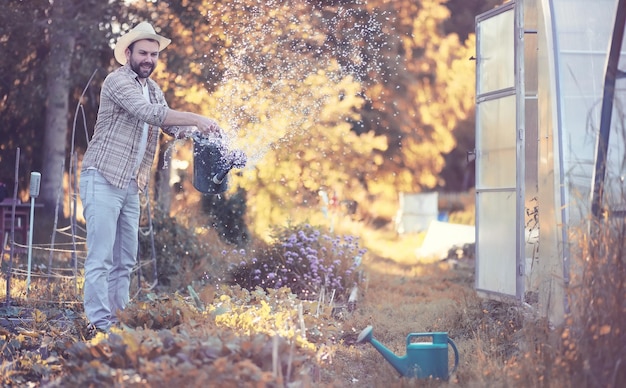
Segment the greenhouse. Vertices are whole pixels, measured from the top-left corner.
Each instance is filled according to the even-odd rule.
[[[623,1],[607,0],[520,0],[509,2],[477,17],[476,86],[476,290],[493,297],[513,297],[535,306],[554,323],[560,323],[569,307],[565,292],[574,268],[570,260],[579,245],[577,234],[589,227],[589,220],[623,216],[624,208],[624,104],[623,71],[626,66],[623,39],[625,14]]]

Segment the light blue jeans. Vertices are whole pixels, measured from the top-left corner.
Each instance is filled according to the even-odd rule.
[[[84,309],[88,320],[98,328],[105,330],[118,321],[116,313],[124,309],[129,300],[130,284],[130,277],[137,260],[139,219],[140,215],[139,193],[136,181],[132,180],[126,189],[120,189],[112,185],[95,169],[82,171],[79,186],[87,232],[87,255],[84,268]]]

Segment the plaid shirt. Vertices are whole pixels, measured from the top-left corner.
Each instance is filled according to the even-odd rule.
[[[119,188],[126,188],[131,180],[136,179],[140,189],[145,190],[149,179],[158,141],[159,130],[166,116],[168,109],[163,93],[154,80],[147,78],[150,98],[150,103],[145,99],[138,76],[128,64],[108,74],[102,86],[99,109],[93,136],[84,155],[82,169],[95,168],[113,185]],[[138,171],[135,169],[144,123],[149,124],[146,150]],[[175,136],[185,127],[162,127],[165,133]]]

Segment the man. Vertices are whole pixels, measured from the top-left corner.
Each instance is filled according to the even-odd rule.
[[[169,108],[159,87],[150,77],[157,63],[159,52],[169,45],[171,40],[157,34],[149,23],[143,22],[117,40],[114,50],[115,59],[123,66],[108,75],[102,86],[99,109],[93,136],[83,157],[80,185],[80,195],[83,205],[87,229],[87,255],[85,263],[84,302],[85,313],[93,328],[106,333],[117,322],[117,312],[124,309],[129,300],[130,277],[137,258],[140,209],[139,192],[146,189],[157,146],[159,128],[177,138],[189,137],[198,131],[201,135],[220,134],[220,129],[214,120],[192,113],[173,110]]]

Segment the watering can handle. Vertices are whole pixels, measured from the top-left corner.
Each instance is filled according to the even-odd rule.
[[[433,337],[433,333],[427,332],[429,333],[409,333],[407,337],[407,345],[408,347],[411,343],[411,341],[413,338],[422,337]]]
[[[449,338],[448,339],[448,343],[452,348],[454,352],[454,366],[452,370],[449,374],[450,375],[454,374],[458,366],[459,362],[459,354],[456,346],[454,342]]]

